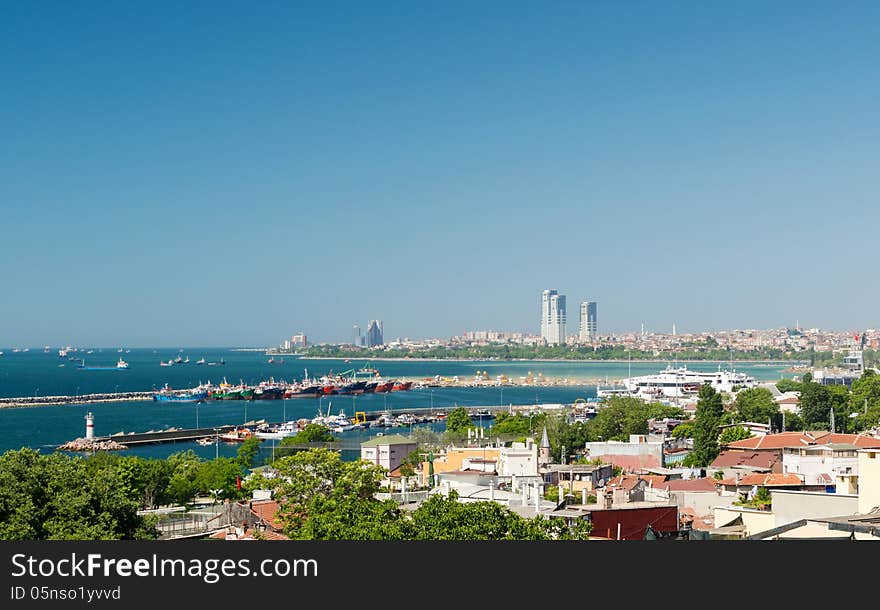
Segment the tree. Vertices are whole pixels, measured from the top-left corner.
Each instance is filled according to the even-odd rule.
[[[459,407],[450,411],[447,415],[445,420],[446,426],[446,430],[453,433],[460,433],[465,431],[469,428],[473,426],[468,410],[464,407]]]
[[[800,383],[788,378],[784,378],[779,381],[775,384],[778,390],[781,392],[800,391],[801,383]]]
[[[672,430],[671,435],[672,437],[677,439],[688,438],[692,438],[694,430],[694,421],[687,421],[678,425]]]
[[[725,428],[718,438],[718,443],[721,445],[725,445],[748,438],[752,436],[751,432],[744,427],[740,426],[733,426],[731,427]]]
[[[81,540],[142,539],[156,538],[155,519],[136,514],[140,506],[138,493],[132,489],[118,459],[98,459],[93,465],[88,458],[70,457],[60,454],[42,455],[30,448],[17,451],[10,451],[0,456],[0,540],[31,540],[54,539]]]
[[[779,408],[772,394],[768,389],[760,387],[741,390],[737,395],[734,405],[741,421],[763,423],[771,422],[773,427],[778,430],[781,426],[781,418]]]
[[[301,430],[291,437],[284,438],[279,445],[285,445],[311,443],[321,443],[334,442],[337,440],[330,431],[329,427],[318,424],[309,423]],[[289,442],[285,443],[288,439],[292,439]]]
[[[585,539],[589,532],[589,524],[580,523],[570,530],[560,519],[527,519],[494,502],[458,502],[456,493],[452,492],[449,497],[437,495],[432,496],[413,512],[411,520],[407,522],[406,533],[410,540],[537,540],[560,539]]]
[[[362,460],[344,463],[337,452],[326,449],[312,449],[276,460],[275,467],[279,472],[276,491],[283,500],[278,512],[285,523],[285,533],[292,538],[300,538],[306,534],[305,527],[310,515],[319,512],[327,499],[335,499],[340,502],[343,498],[364,500],[371,499],[378,490],[386,471],[380,467]]]
[[[254,436],[244,441],[237,451],[237,460],[243,469],[250,469],[257,465],[256,461],[258,456],[259,456],[262,439]]]
[[[700,388],[694,423],[694,444],[692,450],[685,459],[685,465],[691,467],[706,467],[716,458],[720,451],[718,443],[718,425],[723,409],[721,398],[709,384],[705,384]]]
[[[880,423],[880,375],[875,374],[872,370],[868,369],[863,374],[861,378],[853,382],[850,400],[850,411],[859,413],[857,421],[860,429],[873,427]]]
[[[828,386],[810,381],[805,381],[802,384],[799,402],[800,410],[800,414],[802,418],[806,429],[810,429],[817,426],[826,429],[828,428],[830,417],[830,411],[834,403],[834,400]]]

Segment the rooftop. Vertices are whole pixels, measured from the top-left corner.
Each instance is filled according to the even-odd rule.
[[[417,444],[415,440],[396,434],[392,435],[384,436],[377,436],[377,437],[361,443],[361,447],[369,447],[412,444]]]

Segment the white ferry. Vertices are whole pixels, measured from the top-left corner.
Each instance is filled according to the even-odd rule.
[[[687,398],[696,396],[699,392],[701,385],[708,384],[718,392],[734,393],[736,390],[757,387],[758,383],[754,378],[733,369],[713,371],[699,371],[689,370],[685,367],[674,368],[670,366],[656,374],[632,377],[622,380],[622,387],[615,393],[612,389],[613,394],[622,394],[626,391],[629,395],[652,400],[662,400],[672,398]]]

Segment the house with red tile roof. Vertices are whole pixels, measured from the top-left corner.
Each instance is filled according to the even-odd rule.
[[[775,451],[764,451],[733,449],[723,449],[709,467],[712,470],[721,470],[725,477],[732,476],[733,469],[763,472],[782,472],[782,456]]]
[[[731,491],[739,493],[747,493],[751,491],[755,488],[765,487],[771,489],[808,489],[814,486],[805,486],[802,476],[792,473],[752,473],[718,481],[718,486],[726,491]]]

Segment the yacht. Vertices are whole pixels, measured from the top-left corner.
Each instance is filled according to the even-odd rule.
[[[275,427],[258,428],[255,434],[258,438],[265,439],[281,439],[296,435],[299,430],[296,421],[287,421]]]

